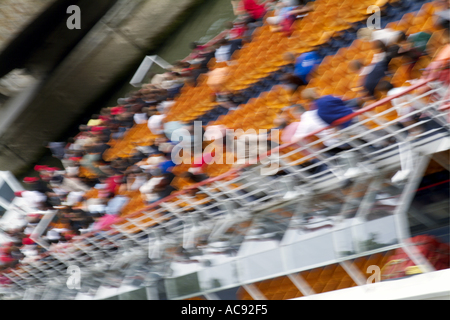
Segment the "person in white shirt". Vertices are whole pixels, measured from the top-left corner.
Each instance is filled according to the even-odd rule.
[[[64,179],[61,185],[62,188],[69,192],[75,191],[82,192],[86,192],[90,190],[90,188],[85,184],[75,175],[74,175],[68,170],[67,174],[64,175]],[[77,167],[70,167],[73,168],[77,169]],[[78,173],[78,169],[76,172]]]
[[[22,191],[20,195],[27,203],[30,207],[35,209],[40,207],[47,199],[47,196],[43,193],[36,191]]]
[[[144,173],[136,173],[138,174],[134,174],[133,180],[127,181],[128,186],[128,190],[132,191],[136,191],[137,190],[144,185],[147,181],[147,175]]]
[[[140,113],[135,113],[133,117],[135,123],[138,124],[143,124],[148,122],[148,118],[147,113],[142,112]]]
[[[318,115],[316,110],[306,111],[302,105],[294,105],[293,108],[293,115],[298,117],[301,120],[299,124],[295,133],[291,139],[291,143],[296,143],[300,141],[306,137],[310,134],[318,130],[323,129],[328,127],[329,125],[322,120]],[[321,139],[324,139],[323,144],[328,147],[333,145],[337,146],[340,142],[337,138],[333,137],[334,129],[328,129],[320,132],[315,135]]]
[[[216,62],[223,62],[228,61],[230,57],[231,45],[232,44],[226,44],[228,45],[224,45],[217,49],[215,54]]]
[[[173,100],[166,100],[157,105],[157,110],[162,114],[166,114],[175,103],[175,101]]]
[[[169,73],[165,73],[163,74],[157,74],[152,77],[151,83],[152,85],[161,86],[162,83],[168,79]]]
[[[297,5],[297,1],[293,0],[283,0],[278,2],[275,6],[274,14],[272,17],[268,17],[266,20],[267,23],[274,26],[278,25],[284,20],[291,10],[295,9]]]
[[[232,55],[235,51],[240,49],[242,45],[242,40],[240,39],[233,40],[221,39],[218,43],[217,45],[219,46],[215,54],[216,62],[225,62],[231,60]]]
[[[164,180],[164,176],[161,174],[161,170],[160,169],[157,169],[153,170],[153,177],[140,187],[139,190],[145,197],[147,202],[150,203],[157,201],[159,198],[158,194],[155,192],[155,188]]]
[[[406,127],[410,126],[416,123],[416,118],[420,114],[410,114],[416,110],[420,110],[426,106],[426,102],[421,99],[416,99],[416,95],[410,91],[410,93],[404,94],[396,98],[391,101],[391,105],[396,108],[396,110],[398,117],[403,118],[399,122]],[[400,87],[395,88],[392,84],[387,81],[383,81],[376,87],[382,96],[391,96],[403,93],[410,88],[408,86]],[[414,127],[408,131],[413,134],[421,133],[420,127]]]
[[[360,28],[357,33],[358,38],[364,41],[371,41],[374,47],[375,53],[370,64],[361,71],[360,76],[366,76],[372,72],[376,64],[386,58],[387,48],[394,45],[399,44],[404,44],[407,39],[405,33],[401,31],[398,31],[387,28],[378,30],[374,30],[367,28]]]
[[[151,132],[156,135],[160,135],[164,133],[164,127],[163,120],[164,120],[166,116],[164,115],[154,115],[150,117],[148,121],[148,126]]]
[[[398,43],[398,42],[406,39],[405,34],[402,32],[387,28],[378,30],[375,30],[367,28],[362,28],[358,30],[357,35],[359,39],[367,41],[372,41],[381,40],[387,46],[393,45]]]

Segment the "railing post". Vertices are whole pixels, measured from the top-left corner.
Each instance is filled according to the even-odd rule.
[[[288,275],[289,278],[304,296],[307,296],[315,294],[315,292],[310,286],[304,279],[300,274],[292,274]]]
[[[250,295],[254,300],[268,300],[254,284],[243,285],[244,288]]]
[[[399,240],[403,250],[418,267],[424,272],[430,272],[434,270],[433,266],[429,262],[410,242],[411,235],[410,233],[407,215],[407,211],[415,195],[415,191],[419,185],[422,177],[428,165],[430,159],[428,155],[419,155],[419,156],[414,166],[415,168],[407,182],[402,194],[394,215],[396,223],[397,234],[399,235]]]

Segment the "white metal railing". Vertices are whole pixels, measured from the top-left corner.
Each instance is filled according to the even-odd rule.
[[[211,233],[210,241],[219,239],[225,235],[226,226],[253,219],[254,214],[275,206],[306,199],[316,193],[325,194],[329,191],[337,188],[350,179],[346,175],[351,168],[348,164],[349,157],[357,159],[357,173],[351,175],[352,180],[375,177],[383,172],[397,170],[400,165],[399,156],[402,151],[399,147],[408,140],[416,160],[416,153],[433,153],[433,141],[441,142],[449,137],[448,130],[447,114],[438,110],[442,101],[437,102],[425,104],[423,108],[388,123],[381,118],[398,107],[394,107],[379,114],[372,114],[369,119],[361,120],[346,129],[337,131],[334,135],[354,147],[350,150],[333,155],[327,154],[334,146],[316,150],[323,139],[305,145],[295,146],[295,150],[282,155],[283,150],[290,145],[281,146],[260,157],[258,164],[252,166],[246,165],[232,170],[226,174],[203,182],[172,195],[132,215],[122,218],[120,222],[110,226],[109,230],[96,231],[77,238],[64,248],[52,248],[36,262],[23,265],[18,269],[3,274],[12,282],[11,286],[23,292],[32,284],[44,285],[50,275],[55,276],[59,279],[66,279],[65,271],[67,267],[74,264],[80,266],[88,279],[103,270],[114,269],[118,263],[133,263],[123,250],[124,246],[145,254],[160,272],[164,275],[162,265],[167,265],[174,257],[169,249],[174,248],[194,249],[193,242],[199,235]],[[397,125],[401,119],[421,112],[429,117],[405,128],[389,130],[390,126]],[[279,163],[279,172],[285,172],[280,176],[260,176],[260,170],[278,157]],[[413,137],[409,136],[405,138],[401,134],[413,128],[430,123],[440,123],[437,127]],[[408,247],[405,221],[399,218],[397,224],[399,237],[399,244],[403,247]],[[395,96],[383,100],[356,113],[351,117],[356,117],[392,100]],[[313,151],[310,155],[304,156],[297,160],[290,160],[289,157],[303,151]],[[395,216],[400,217],[410,198],[404,198]],[[369,130],[365,126],[370,120],[378,123],[379,127]],[[302,167],[298,164],[312,159],[317,159],[316,163],[311,163]],[[409,179],[411,190],[419,177],[414,176]],[[437,90],[431,90],[417,99],[422,99],[434,94]],[[383,130],[376,140],[365,138]],[[198,190],[195,196],[188,195],[188,190]],[[311,170],[323,166],[321,172],[311,173]],[[411,87],[411,91],[427,83],[421,83]],[[419,257],[414,260],[423,265],[427,264]],[[348,121],[348,117],[339,121],[341,123]],[[412,256],[417,257],[416,253],[410,252]],[[99,282],[93,281],[94,288]]]

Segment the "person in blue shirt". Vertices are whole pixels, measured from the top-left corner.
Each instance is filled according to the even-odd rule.
[[[299,78],[303,81],[305,85],[309,83],[310,75],[321,62],[320,56],[314,51],[301,54],[296,60],[295,65],[294,75]]]
[[[48,148],[52,151],[51,152],[53,157],[58,159],[61,160],[64,158],[65,154],[65,148],[66,144],[63,142],[49,142],[49,143],[44,146]]]
[[[162,174],[166,174],[171,173],[171,169],[177,165],[173,162],[174,161],[168,160],[160,164],[160,168],[162,172]]]
[[[317,109],[318,116],[327,124],[331,125],[336,121],[342,118],[350,115],[354,113],[352,106],[359,103],[353,101],[344,101],[340,98],[328,95],[319,98],[319,95],[314,88],[304,89],[301,97],[311,103],[311,110]],[[377,140],[387,133],[383,130],[379,130],[375,132],[371,132],[363,125],[352,127],[348,133],[351,135],[364,135],[357,139],[365,143]],[[344,129],[354,124],[359,120],[355,117],[337,126],[339,129]],[[377,147],[384,147],[385,140],[380,142],[372,143],[372,146]]]
[[[302,98],[313,104],[313,108],[317,109],[318,116],[326,123],[331,125],[333,123],[337,120],[349,115],[355,112],[342,100],[340,98],[329,95],[321,97],[319,96],[314,88],[309,89],[305,89],[302,93]],[[349,121],[340,125],[341,128],[345,128],[352,124],[352,120]]]

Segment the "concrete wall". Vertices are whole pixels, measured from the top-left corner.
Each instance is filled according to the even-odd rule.
[[[56,0],[2,0],[0,3],[0,51],[4,48],[11,39],[18,33],[37,15],[48,6]]]
[[[11,171],[18,174],[36,162],[45,150],[42,146],[45,141],[52,141],[62,134],[68,126],[84,112],[98,97],[109,89],[131,69],[137,67],[144,57],[153,49],[178,25],[186,18],[186,13],[204,0],[120,0],[59,66],[43,84],[23,113],[14,116],[7,129],[0,137],[0,170]]]

